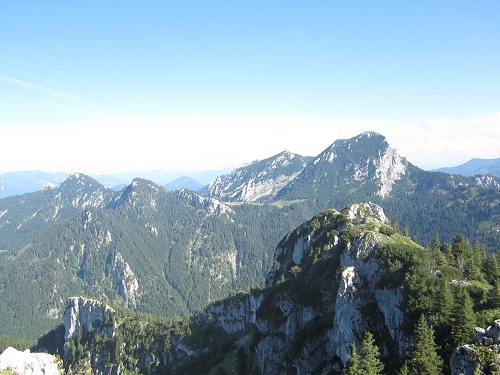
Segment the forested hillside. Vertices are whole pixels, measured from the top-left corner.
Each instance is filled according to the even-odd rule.
[[[184,315],[228,294],[232,289],[242,289],[261,281],[271,264],[272,246],[283,234],[302,220],[304,212],[296,207],[255,206],[246,204],[230,207],[188,191],[170,192],[148,181],[138,179],[121,192],[110,196],[107,203],[98,206],[86,204],[78,209],[71,203],[69,207],[53,205],[32,195],[20,197],[25,203],[20,214],[27,215],[31,220],[20,219],[33,235],[20,237],[26,241],[19,245],[15,241],[10,245],[6,242],[0,256],[0,288],[3,301],[11,301],[0,305],[0,333],[33,339],[54,325],[63,312],[65,299],[70,295],[84,295],[121,304],[139,311],[161,315]],[[51,221],[36,221],[31,212],[49,211],[52,218],[54,211],[68,213]],[[60,197],[69,196],[65,201],[73,202],[77,199],[60,186]],[[16,216],[10,215],[9,223],[14,228]],[[36,201],[41,202],[41,208],[28,205]],[[47,192],[34,193],[43,198]],[[11,204],[6,211],[13,211]],[[8,225],[1,229],[8,231]],[[14,235],[20,231],[12,230]]]
[[[223,178],[211,187],[212,191],[231,193],[238,202],[224,202],[212,195],[206,196],[184,189],[173,192],[146,180],[136,179],[118,193],[81,174],[71,175],[55,188],[0,200],[0,291],[3,302],[0,307],[0,335],[12,335],[16,338],[33,339],[54,326],[63,312],[66,298],[72,295],[81,295],[121,305],[139,312],[166,316],[190,314],[237,289],[243,290],[261,282],[272,266],[274,247],[286,233],[318,212],[367,201],[379,204],[393,221],[392,226],[424,246],[430,246],[435,236],[449,244],[460,234],[474,247],[477,243],[489,253],[497,252],[500,241],[500,182],[491,176],[463,177],[421,170],[399,156],[382,135],[368,132],[348,140],[338,140],[313,160],[285,152],[258,163],[253,163],[235,170],[235,179]],[[269,188],[257,203],[242,200],[256,185]]]
[[[213,374],[217,373],[260,374],[288,374],[292,373],[321,374],[361,373],[369,365],[373,374],[427,374],[458,373],[464,363],[472,371],[493,374],[498,363],[495,339],[486,339],[487,332],[494,333],[498,326],[491,322],[500,317],[500,271],[497,254],[487,254],[480,244],[472,245],[460,234],[449,243],[441,243],[437,236],[430,247],[423,247],[393,227],[381,208],[373,204],[351,205],[340,212],[333,210],[321,212],[285,236],[276,248],[273,265],[266,281],[266,286],[239,293],[210,305],[190,318],[182,320],[141,315],[116,307],[114,312],[94,301],[79,300],[81,306],[92,306],[94,316],[101,317],[93,323],[66,319],[65,327],[54,331],[40,340],[39,345],[57,341],[67,370],[73,374],[92,369],[102,372],[113,371],[124,374],[128,371],[158,374]],[[492,328],[480,334],[478,344],[456,350],[461,345],[474,342],[474,326],[487,327],[492,323]],[[73,298],[68,304],[67,314],[71,314],[77,301]],[[65,329],[66,341],[60,339]],[[108,311],[103,317],[99,311]]]

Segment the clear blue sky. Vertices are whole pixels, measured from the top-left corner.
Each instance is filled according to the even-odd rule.
[[[186,170],[217,169],[268,157],[285,149],[305,155],[316,155],[339,138],[349,138],[365,130],[379,131],[411,162],[426,169],[459,164],[473,157],[500,158],[500,1],[423,0],[415,1],[82,1],[0,1],[0,172],[35,169],[70,172],[107,173],[131,170]]]

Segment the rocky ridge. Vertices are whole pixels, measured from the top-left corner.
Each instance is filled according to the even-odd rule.
[[[202,194],[214,197],[223,201],[238,202],[254,202],[272,199],[278,191],[295,178],[305,167],[309,159],[288,151],[284,151],[274,156],[263,160],[258,160],[233,170],[222,176],[217,177],[212,183],[205,187],[200,191]]]

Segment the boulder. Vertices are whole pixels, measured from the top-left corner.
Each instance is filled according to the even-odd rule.
[[[43,353],[32,353],[28,350],[22,352],[12,347],[8,347],[0,356],[0,371],[9,370],[16,374],[29,375],[37,375],[41,374],[48,375],[61,375],[63,372],[58,365],[58,361],[55,356]]]

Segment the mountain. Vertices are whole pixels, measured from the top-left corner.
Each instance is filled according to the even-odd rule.
[[[204,185],[190,177],[186,176],[182,176],[171,182],[163,186],[168,190],[177,190],[183,188],[190,189],[188,190],[196,191],[200,190],[203,186]]]
[[[22,171],[20,172],[8,172],[0,175],[0,199],[10,196],[19,195],[30,192],[34,192],[46,187],[55,186],[64,179],[67,175],[63,173],[50,173],[39,171]]]
[[[500,240],[500,179],[490,176],[467,177],[421,170],[399,156],[382,135],[369,131],[347,140],[338,140],[312,160],[286,152],[235,170],[217,181],[211,194],[186,190],[169,191],[151,181],[138,178],[118,192],[106,188],[88,176],[73,174],[54,188],[0,200],[0,290],[2,302],[0,306],[0,334],[31,339],[53,327],[64,308],[67,296],[82,295],[132,309],[138,312],[164,316],[190,314],[237,289],[244,290],[261,282],[273,265],[273,249],[284,235],[318,212],[369,201],[383,208],[396,231],[406,233],[424,246],[430,246],[435,239],[449,243],[460,233],[468,240],[489,251],[497,251]]]
[[[0,304],[0,333],[32,339],[50,328],[64,309],[64,301],[68,295],[84,295],[116,303],[146,313],[161,315],[184,315],[228,294],[232,289],[242,289],[261,281],[272,261],[272,243],[276,243],[283,234],[302,220],[303,211],[286,207],[242,205],[233,208],[215,199],[184,190],[172,192],[150,181],[138,179],[119,192],[107,189],[88,176],[74,173],[55,188],[0,200],[0,288],[4,303]]]
[[[404,176],[409,168],[413,168],[404,158],[400,157],[395,149],[389,146],[384,136],[373,132],[366,132],[348,140],[337,140],[309,163],[300,173],[278,192],[276,199],[287,199],[287,200],[316,198],[320,199],[325,196],[344,196],[357,195],[386,197],[390,194],[395,183]]]
[[[394,228],[381,207],[371,203],[349,205],[340,211],[330,210],[320,212],[284,236],[275,249],[274,260],[264,286],[237,293],[210,305],[187,319],[164,318],[138,314],[83,297],[70,297],[65,303],[63,324],[40,339],[38,345],[61,354],[67,374],[75,374],[91,370],[96,373],[126,374],[130,371],[152,374],[209,374],[216,373],[261,374],[342,374],[349,365],[354,346],[360,347],[369,332],[373,336],[372,350],[379,355],[385,369],[383,374],[398,374],[405,363],[410,373],[422,373],[418,364],[434,355],[444,365],[434,373],[471,374],[494,364],[498,367],[497,346],[500,321],[496,320],[487,330],[476,329],[476,346],[461,346],[465,336],[456,335],[462,330],[472,333],[475,326],[489,323],[498,313],[495,293],[499,293],[497,279],[500,275],[496,255],[486,255],[483,251],[472,246],[460,235],[449,244],[434,243],[431,249],[422,247]],[[420,337],[420,321],[431,330],[423,358],[415,343]]]
[[[309,161],[303,168],[300,162],[292,171],[282,172],[278,169],[278,175],[283,176],[278,184],[270,166],[287,152],[260,162],[251,163],[215,180],[208,188],[204,188],[201,193],[227,202],[240,201],[251,203],[256,201],[279,205],[301,202],[307,205],[309,214],[333,207],[343,207],[350,204],[365,201],[371,201],[378,204],[403,227],[407,227],[414,237],[428,244],[436,234],[448,242],[459,230],[472,241],[483,241],[490,250],[495,251],[500,238],[500,178],[488,176],[467,177],[439,172],[429,172],[416,167],[398,154],[397,150],[391,147],[383,135],[373,132],[366,132],[349,139],[337,140],[316,157]]]
[[[453,174],[458,174],[466,176],[485,175],[489,175],[497,177],[500,177],[500,158],[494,159],[484,159],[474,158],[467,162],[458,166],[450,167],[440,168],[435,171],[438,171]]]
[[[58,222],[62,222],[76,215],[81,214],[82,210],[92,208],[103,208],[113,194],[112,190],[106,188],[90,177],[79,173],[75,173],[68,176],[55,187],[47,188],[37,192],[0,199],[0,249],[11,249],[28,243],[38,234],[46,230]]]
[[[272,157],[262,160],[258,160],[241,167],[233,170],[222,176],[218,177],[210,184],[199,192],[201,193],[224,201],[233,202],[250,202],[265,201],[273,198],[278,191],[289,182],[295,178],[304,168],[310,159],[287,151],[284,151]]]

